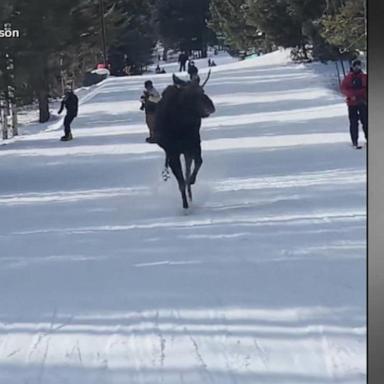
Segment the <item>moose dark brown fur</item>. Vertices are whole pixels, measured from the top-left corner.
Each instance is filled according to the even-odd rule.
[[[215,112],[215,107],[212,101],[205,93],[203,88],[209,78],[209,74],[203,85],[201,86],[198,78],[193,81],[186,82],[173,75],[173,85],[168,86],[163,92],[161,100],[158,105],[156,115],[155,132],[156,142],[166,152],[166,167],[170,167],[177,180],[183,203],[183,208],[188,209],[187,191],[190,202],[192,199],[192,194],[191,185],[195,184],[196,178],[199,170],[202,164],[200,130],[201,124],[201,119],[209,116]],[[184,154],[185,164],[185,176],[184,178],[180,156]],[[194,163],[194,168],[192,172],[192,163]]]

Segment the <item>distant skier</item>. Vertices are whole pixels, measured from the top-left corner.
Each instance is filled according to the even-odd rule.
[[[186,52],[183,52],[179,55],[178,60],[178,61],[180,65],[179,72],[186,71],[186,64],[188,60],[188,54],[187,56]]]
[[[158,74],[162,74],[166,73],[165,69],[160,67],[159,65],[158,65],[155,70],[155,73]]]
[[[144,83],[145,88],[142,95],[140,99],[142,103],[140,109],[145,111],[146,121],[149,131],[150,136],[146,138],[146,142],[151,143],[155,143],[154,133],[155,117],[157,104],[161,98],[159,92],[155,89],[151,80],[149,80]]]
[[[58,114],[61,114],[65,106],[67,112],[64,121],[64,136],[61,137],[61,141],[68,141],[73,139],[71,131],[71,124],[75,117],[77,117],[78,111],[78,97],[74,93],[71,86],[67,85],[65,89],[65,94],[61,104],[60,111],[59,109]]]
[[[361,69],[362,65],[360,60],[353,60],[352,67],[350,73],[344,78],[341,84],[341,92],[346,96],[346,100],[348,107],[348,112],[350,124],[350,133],[353,146],[356,149],[362,149],[358,144],[359,130],[359,120],[360,120],[366,141],[368,139],[367,108],[367,75]]]

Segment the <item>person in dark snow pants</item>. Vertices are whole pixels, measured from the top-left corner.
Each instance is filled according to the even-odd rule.
[[[368,139],[367,104],[367,76],[361,69],[361,60],[355,60],[352,65],[351,71],[343,80],[341,84],[341,92],[346,96],[346,100],[348,107],[348,113],[350,124],[350,132],[352,144],[357,150],[361,148],[358,143],[359,133],[359,121],[361,122],[366,141]]]
[[[75,117],[77,117],[78,111],[78,97],[74,93],[71,87],[67,86],[65,90],[65,95],[62,101],[60,109],[57,113],[61,114],[65,106],[67,112],[64,121],[64,136],[61,137],[61,141],[67,141],[72,140],[73,137],[71,131],[71,124]]]
[[[183,52],[179,55],[178,60],[179,65],[180,63],[179,72],[185,71],[186,69],[186,63],[188,60],[188,54],[187,56],[186,52]]]

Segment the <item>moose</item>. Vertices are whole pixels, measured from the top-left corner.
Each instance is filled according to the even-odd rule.
[[[199,77],[195,77],[190,81],[184,81],[173,74],[173,85],[169,85],[162,93],[162,98],[157,107],[155,123],[155,141],[165,152],[166,156],[165,165],[166,173],[168,173],[168,166],[170,167],[177,180],[182,199],[183,206],[184,210],[189,208],[187,194],[190,202],[192,199],[192,191],[191,186],[195,184],[197,175],[202,164],[200,130],[202,118],[206,118],[216,111],[213,101],[204,93],[204,86],[208,82],[210,75],[209,71],[207,78],[201,86]],[[180,156],[184,155],[185,165],[185,177],[184,177]],[[191,169],[194,162],[194,170]]]

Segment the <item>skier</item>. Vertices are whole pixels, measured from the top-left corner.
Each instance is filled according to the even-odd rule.
[[[154,133],[155,117],[157,104],[161,98],[159,92],[155,89],[151,80],[147,80],[144,84],[145,88],[142,95],[140,99],[141,101],[141,105],[140,110],[145,111],[146,121],[149,131],[149,137],[146,138],[146,142],[151,143],[155,143]]]
[[[75,117],[77,117],[78,111],[78,97],[74,93],[71,86],[67,85],[65,89],[65,94],[61,104],[60,111],[59,109],[58,114],[61,114],[65,106],[67,112],[64,121],[64,136],[61,137],[61,141],[68,141],[73,139],[70,126]]]
[[[184,52],[183,52],[179,55],[178,60],[178,61],[180,64],[179,72],[185,71],[186,69],[186,63],[188,60],[188,55]]]
[[[354,60],[350,72],[343,80],[341,84],[341,92],[346,96],[346,100],[348,107],[348,113],[350,124],[350,133],[353,147],[356,149],[361,149],[362,147],[358,145],[359,129],[359,120],[360,120],[366,141],[368,139],[368,135],[367,128],[368,130],[367,117],[367,75],[361,69],[362,65],[360,60]]]

